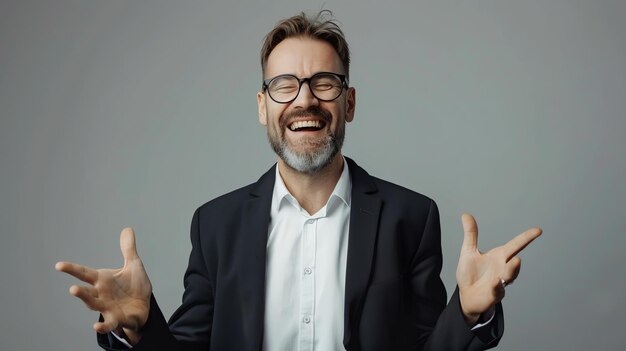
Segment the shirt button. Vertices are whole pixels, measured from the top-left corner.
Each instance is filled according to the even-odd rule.
[[[308,316],[307,316],[303,318],[303,322],[306,324],[309,324],[311,322],[311,318]]]
[[[314,223],[314,220],[313,219],[309,219],[307,222],[307,223],[312,224]]]
[[[307,266],[304,270],[305,275],[310,275],[312,273],[312,269],[308,267]]]

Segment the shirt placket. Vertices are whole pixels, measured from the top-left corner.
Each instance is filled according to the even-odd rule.
[[[315,295],[315,266],[316,244],[316,236],[317,220],[313,218],[308,218],[304,223],[302,233],[302,255],[300,271],[301,277],[300,318],[301,316],[300,329],[300,336],[299,351],[313,351],[315,315],[314,307]]]

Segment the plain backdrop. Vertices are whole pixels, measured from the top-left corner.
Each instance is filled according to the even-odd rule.
[[[66,291],[75,280],[52,269],[57,260],[70,260],[96,267],[119,267],[122,263],[118,239],[123,226],[135,227],[140,252],[166,318],[178,307],[182,294],[182,279],[190,249],[189,226],[194,208],[215,197],[254,181],[276,161],[258,121],[255,95],[261,84],[259,53],[262,38],[277,21],[305,10],[332,9],[344,28],[352,53],[351,83],[357,90],[356,120],[348,126],[344,152],[373,174],[427,195],[438,201],[442,220],[444,263],[442,278],[449,292],[455,287],[454,273],[462,238],[460,214],[474,213],[480,226],[479,245],[484,250],[500,245],[532,225],[543,227],[544,235],[524,251],[521,276],[508,290],[504,302],[506,328],[500,350],[619,350],[626,344],[626,256],[626,39],[626,1],[578,1],[574,0],[488,1],[240,1],[0,0],[0,314],[2,350],[97,350],[92,324],[98,316]]]

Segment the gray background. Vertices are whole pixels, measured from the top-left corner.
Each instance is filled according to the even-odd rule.
[[[147,1],[68,1],[0,0],[0,199],[1,261],[0,332],[3,350],[96,350],[92,324],[97,317],[66,291],[74,280],[52,270],[56,260],[70,260],[98,267],[118,267],[122,262],[117,236],[124,225],[136,228],[139,248],[162,308],[168,317],[180,302],[183,276],[189,250],[188,227],[194,209],[211,198],[256,180],[275,160],[257,119],[255,95],[261,83],[258,56],[262,36],[280,19],[302,10],[332,9],[344,28],[353,53],[352,83],[357,89],[356,120],[348,126],[345,152],[372,173],[433,197],[441,208],[445,262],[442,277],[449,291],[455,287],[454,272],[462,239],[459,216],[465,211],[475,214],[481,227],[479,246],[485,249],[501,244],[533,224],[542,227],[546,234],[524,251],[522,273],[505,298],[506,331],[500,350],[618,350],[626,343],[626,262],[623,251],[626,247],[626,117],[626,5],[624,1],[410,1],[385,4],[372,1],[275,1],[267,5],[255,2]]]

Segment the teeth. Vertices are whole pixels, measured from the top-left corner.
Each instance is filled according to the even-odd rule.
[[[289,126],[290,130],[294,131],[301,128],[305,128],[309,127],[316,128],[321,128],[321,122],[319,121],[296,121]]]

